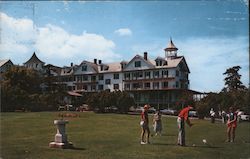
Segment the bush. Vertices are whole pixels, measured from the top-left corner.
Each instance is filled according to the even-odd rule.
[[[130,106],[134,105],[134,99],[126,92],[117,91],[113,92],[103,91],[102,92],[90,94],[89,95],[86,100],[86,103],[94,110],[98,113],[103,113],[108,111],[106,110],[110,110],[111,107],[115,107],[117,108],[119,113],[127,113],[129,110]],[[112,109],[111,111],[113,111]]]

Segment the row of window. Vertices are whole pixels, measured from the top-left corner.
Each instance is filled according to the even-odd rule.
[[[167,61],[159,60],[156,61],[156,66],[162,66],[167,65]]]
[[[126,90],[135,89],[158,89],[160,88],[160,82],[156,82],[150,83],[151,82],[148,82],[144,83],[131,83],[133,84],[127,83],[124,85],[124,89]],[[179,83],[180,82],[176,81],[175,85],[171,86],[169,86],[169,82],[162,82],[161,84],[161,88],[179,88]],[[91,91],[102,90],[104,90],[104,85],[100,84],[98,85],[91,85],[90,88]],[[77,90],[88,90],[88,85],[77,85]],[[113,84],[113,88],[114,90],[118,90],[120,89],[119,84]],[[188,85],[186,84],[181,83],[181,88],[188,88]],[[151,87],[152,84],[152,88]]]
[[[78,85],[77,88],[77,90],[88,90],[88,86],[86,85]],[[92,91],[97,90],[97,85],[91,85],[90,88]],[[118,90],[119,88],[119,84],[113,84],[113,89]],[[98,85],[98,90],[104,90],[104,85]]]
[[[166,61],[158,60],[156,62],[156,66],[160,66],[167,65],[167,62]],[[134,67],[141,67],[141,61],[136,61],[135,60]],[[87,71],[87,65],[83,65],[82,67],[82,71]],[[101,71],[106,70],[108,69],[105,69],[103,65],[102,64],[101,67]]]
[[[143,75],[143,73],[141,72],[134,72],[136,73],[132,73],[132,76],[135,77],[142,77]],[[135,61],[135,67],[141,67],[141,61]],[[153,74],[154,77],[159,77],[160,72],[158,71],[154,71]],[[163,70],[162,72],[162,76],[166,75],[167,77],[168,75],[168,70]],[[82,71],[87,71],[87,65],[83,65],[82,67]],[[145,72],[145,77],[150,77],[150,72]],[[119,74],[114,74],[114,79],[119,79]],[[161,66],[162,65],[162,61],[157,61],[157,66]],[[103,80],[103,75],[99,75],[99,80]],[[176,71],[176,75],[178,78],[179,74],[179,72],[177,69]],[[126,75],[125,73],[125,77],[126,79]],[[130,74],[128,75],[129,77],[130,75]]]
[[[147,72],[141,72],[125,73],[124,75],[125,79],[130,79],[130,77],[135,78],[143,78],[143,73],[144,75],[144,77],[147,78],[151,78],[151,72],[149,71],[145,71]],[[153,71],[153,73],[152,71],[153,77],[158,77],[160,76],[160,72],[163,77],[165,76],[168,77],[169,75],[169,74],[168,70],[164,70],[160,71]],[[176,76],[179,76],[179,71],[176,71]]]
[[[143,87],[144,85],[144,89],[150,89],[151,87],[151,83],[149,82],[145,83],[139,83],[125,84],[125,90],[136,89],[143,89]],[[98,86],[98,90],[104,90],[104,85],[100,84],[100,85],[96,86],[98,85],[91,85],[90,90],[92,91],[96,91]],[[77,88],[76,86],[77,90],[88,90],[88,86],[86,85],[78,85]],[[158,82],[153,82],[153,89],[157,89],[159,88],[159,84],[161,83]],[[162,82],[162,88],[167,88],[169,87],[169,83],[167,82]],[[113,88],[114,90],[118,90],[120,89],[119,84],[113,84]],[[177,81],[175,85],[176,88],[179,88],[179,82]],[[187,85],[185,86],[182,84],[181,83],[181,88],[187,88]],[[75,89],[75,85],[74,87],[73,85],[73,89]],[[71,87],[70,91],[72,89]]]
[[[25,65],[29,68],[35,68],[33,67],[38,68],[39,64],[35,63],[33,64],[31,64]],[[41,67],[41,66],[40,65],[40,67]]]
[[[156,60],[156,66],[162,66],[167,65],[167,61],[160,60]],[[135,61],[134,66],[135,67],[141,67],[141,61]]]
[[[129,88],[136,89],[141,88],[150,89],[151,87],[151,83],[149,82],[145,83],[139,83],[125,84],[125,89],[131,89]],[[169,82],[162,82],[162,88],[168,88],[169,86]],[[159,82],[153,82],[152,85],[153,83],[153,88],[159,88],[160,84]],[[175,86],[175,88],[179,88],[179,83],[180,82],[176,81]],[[144,84],[144,88],[143,86]]]
[[[105,65],[101,65],[100,67],[101,71],[108,70],[109,67]],[[87,65],[83,65],[82,67],[82,71],[87,71],[87,67],[88,69]]]
[[[143,72],[141,71],[129,73],[124,73],[124,76],[126,80],[130,79],[145,78],[151,78],[151,77],[155,78],[159,78],[161,74],[162,77],[169,77],[169,73],[168,70],[160,70],[162,71],[157,70],[159,71],[155,71],[151,72],[149,71]],[[89,75],[78,75],[80,76],[75,76],[74,79],[74,81],[80,82],[81,81],[89,81]],[[97,81],[97,76],[98,78],[98,80],[104,80],[104,75],[102,74],[98,75],[94,75],[90,76],[92,82],[93,81]],[[114,75],[113,73],[113,79],[120,79],[120,75],[119,73],[115,73]],[[63,81],[67,82],[69,81],[73,81],[72,79],[73,77],[70,77],[70,80],[65,77]],[[111,83],[111,79],[105,79],[105,84],[109,84]],[[176,77],[178,77],[180,73],[180,71],[176,70]],[[189,77],[187,76],[186,76],[187,78]],[[151,75],[152,73],[152,77]]]
[[[76,81],[88,81],[89,79],[88,80],[88,75],[82,75],[80,76],[76,76]],[[96,81],[97,80],[97,76],[93,75],[92,77],[91,75],[91,81]],[[104,80],[104,76],[102,74],[98,76],[98,80]],[[113,79],[119,79],[119,74],[114,74],[113,77]],[[108,84],[107,82],[106,84]]]

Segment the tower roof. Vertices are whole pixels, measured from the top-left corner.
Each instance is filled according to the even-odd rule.
[[[170,41],[167,47],[168,48],[163,49],[166,51],[177,51],[178,49],[174,44],[172,40],[172,38],[170,38]]]
[[[39,63],[46,64],[38,58],[35,53],[36,52],[34,52],[31,58],[26,62],[23,64],[34,63]]]

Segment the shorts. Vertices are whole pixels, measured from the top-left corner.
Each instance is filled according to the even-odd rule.
[[[233,128],[236,128],[237,127],[237,123],[235,122],[231,123],[226,125],[228,126],[226,127],[231,128],[229,127]]]
[[[144,129],[142,130],[149,130],[149,125],[146,123],[144,121],[142,125],[141,123],[141,127]]]

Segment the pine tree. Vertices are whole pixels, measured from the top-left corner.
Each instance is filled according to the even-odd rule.
[[[225,83],[225,88],[223,88],[223,91],[226,92],[237,90],[243,90],[247,88],[242,84],[241,80],[240,82],[241,75],[237,72],[242,68],[239,66],[233,66],[232,68],[228,68],[225,73],[222,74],[228,76],[224,79]]]

